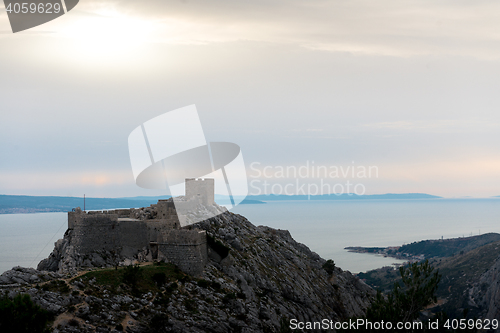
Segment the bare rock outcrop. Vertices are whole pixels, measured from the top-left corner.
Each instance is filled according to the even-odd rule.
[[[209,260],[201,277],[187,277],[173,282],[159,291],[152,291],[139,295],[121,287],[113,292],[105,285],[99,285],[94,278],[75,277],[64,281],[58,273],[41,272],[31,269],[24,271],[18,269],[18,273],[5,273],[0,278],[0,284],[7,285],[17,281],[17,275],[26,283],[5,287],[0,293],[6,293],[10,297],[20,292],[29,293],[36,303],[57,315],[57,331],[62,332],[113,332],[120,327],[129,332],[149,332],[159,327],[166,332],[278,332],[288,325],[290,319],[313,322],[322,320],[343,321],[351,317],[362,316],[373,299],[375,292],[351,273],[337,267],[328,273],[323,267],[326,261],[303,244],[296,242],[288,231],[253,225],[244,217],[228,212],[192,226],[207,231]],[[72,247],[71,233],[67,233],[64,239],[57,241],[52,255],[40,263],[39,269],[65,272],[71,274],[88,266],[101,267],[110,266],[123,259],[110,253],[96,254],[95,258],[81,258]],[[35,282],[31,275],[36,275],[40,280]],[[43,284],[46,278],[52,280]],[[73,318],[72,325],[68,318]]]
[[[486,319],[500,319],[500,256],[495,262],[492,267],[482,274],[478,282],[477,282],[470,288],[466,291],[469,296],[469,306],[476,307],[482,309],[481,318]],[[500,328],[494,331],[496,332],[500,332]]]

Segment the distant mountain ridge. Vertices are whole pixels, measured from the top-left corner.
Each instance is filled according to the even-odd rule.
[[[84,208],[84,197],[36,196],[16,195],[0,195],[0,214],[32,213],[47,212],[66,212],[70,211],[74,208],[79,207]],[[171,196],[155,196],[150,197],[111,198],[93,198],[87,197],[85,200],[85,210],[100,210],[125,208],[133,208],[146,207],[156,203],[161,199],[167,199]],[[240,204],[260,204],[265,202],[250,199],[246,199]],[[216,201],[223,205],[230,202],[223,202],[216,197]]]
[[[147,196],[127,197],[123,197],[118,199],[133,200],[151,200],[155,201],[168,199],[172,197],[168,195],[164,196]],[[263,204],[264,202],[258,200],[252,199],[247,198],[249,197],[243,196],[234,196],[235,199],[244,200],[240,203],[245,204]],[[231,203],[227,196],[215,194],[215,201],[219,204],[229,204]]]
[[[47,212],[67,212],[77,207],[84,208],[84,199],[77,197],[40,196],[0,195],[0,214],[26,213]],[[150,200],[135,200],[116,198],[85,198],[85,206],[86,210],[97,210],[121,208],[134,208],[146,206],[157,202]]]
[[[83,208],[84,202],[83,197],[38,196],[16,195],[0,195],[0,214],[30,213],[43,212],[64,212],[71,211],[74,207],[79,207]],[[388,194],[366,195],[354,195],[344,194],[339,196],[334,194],[328,195],[317,195],[313,196],[301,195],[288,196],[286,195],[248,195],[240,204],[261,204],[267,201],[319,200],[371,200],[376,199],[383,200],[406,199],[438,199],[442,197],[420,193],[395,194],[389,193]],[[156,203],[158,200],[171,198],[167,195],[162,196],[145,196],[114,198],[86,198],[85,205],[87,210],[95,210],[144,207]],[[216,202],[223,205],[231,203],[221,195],[215,195]],[[235,196],[241,199],[242,197]]]

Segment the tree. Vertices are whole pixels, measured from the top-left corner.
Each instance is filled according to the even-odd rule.
[[[331,258],[324,263],[322,267],[323,267],[328,274],[331,275],[333,274],[335,268],[335,264],[333,260]]]
[[[128,285],[132,287],[132,289],[136,289],[137,288],[137,284],[141,278],[142,276],[142,270],[140,266],[138,265],[130,265],[125,267],[123,275],[123,282]]]
[[[437,301],[435,294],[436,293],[441,276],[427,261],[420,263],[413,263],[406,267],[400,267],[399,269],[402,280],[403,286],[396,282],[392,291],[387,294],[385,299],[378,290],[375,302],[367,311],[367,319],[371,321],[389,321],[393,323],[414,321],[419,317],[419,313],[427,306]]]
[[[163,286],[166,283],[167,279],[166,274],[163,272],[158,272],[160,273],[155,273],[152,277],[152,279],[157,285],[159,287]]]
[[[39,306],[33,303],[29,294],[19,294],[12,300],[5,296],[0,299],[0,332],[5,333],[37,333],[48,332],[47,324],[50,318],[50,314]]]

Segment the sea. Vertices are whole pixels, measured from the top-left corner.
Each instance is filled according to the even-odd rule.
[[[254,224],[289,230],[294,239],[306,245],[325,259],[333,259],[337,266],[355,273],[392,265],[403,261],[377,255],[347,252],[344,248],[350,246],[378,247],[397,246],[422,240],[431,239],[464,237],[492,232],[500,233],[500,199],[491,199],[448,199],[388,200],[314,201],[275,201],[264,204],[246,204],[235,207],[232,211],[245,217]],[[10,269],[15,266],[36,267],[38,262],[49,255],[58,239],[62,238],[67,227],[67,213],[37,213],[33,214],[0,214],[0,273]]]

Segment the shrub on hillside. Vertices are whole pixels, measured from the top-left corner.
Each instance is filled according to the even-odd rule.
[[[5,296],[0,299],[0,332],[5,333],[42,333],[49,332],[47,325],[50,318],[50,314],[39,306],[33,303],[29,295],[27,294],[19,294],[12,300]]]

